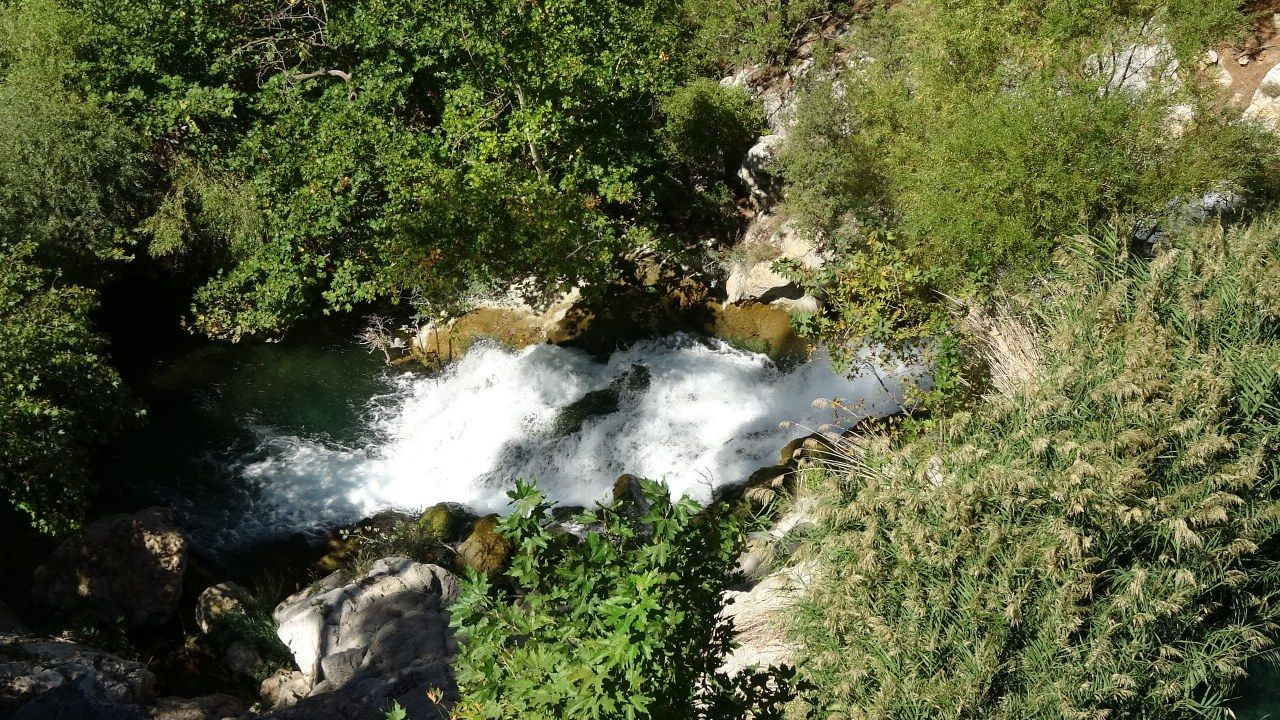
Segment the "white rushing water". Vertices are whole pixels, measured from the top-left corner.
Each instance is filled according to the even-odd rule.
[[[863,414],[883,414],[896,409],[901,390],[901,372],[866,372],[852,379],[833,372],[823,354],[790,372],[782,372],[764,356],[737,350],[724,343],[679,335],[635,344],[601,364],[579,350],[542,344],[519,351],[479,344],[438,377],[400,375],[391,394],[370,402],[368,447],[342,448],[316,440],[261,430],[263,448],[238,469],[257,488],[247,527],[228,529],[236,536],[354,521],[385,508],[415,510],[442,501],[462,502],[481,512],[502,512],[515,478],[535,479],[549,496],[565,505],[589,505],[608,496],[616,477],[624,472],[667,482],[674,492],[706,501],[715,487],[741,482],[757,468],[776,463],[781,446],[832,420],[850,420],[813,404],[816,397],[863,403]],[[617,395],[617,410],[585,419],[576,431],[559,420],[564,409],[590,392],[609,388],[620,377],[638,378],[648,377]]]

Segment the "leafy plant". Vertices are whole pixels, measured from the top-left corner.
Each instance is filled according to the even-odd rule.
[[[581,539],[552,528],[551,506],[534,486],[520,482],[512,493],[512,513],[502,520],[499,532],[520,546],[506,575],[515,592],[509,599],[483,576],[471,575],[450,615],[462,642],[456,670],[463,697],[453,713],[460,718],[714,718],[781,717],[781,704],[791,696],[790,672],[783,669],[756,670],[729,677],[717,670],[732,647],[732,625],[718,615],[742,539],[739,521],[714,507],[703,511],[689,498],[673,503],[665,487],[648,481],[641,484],[643,500],[627,500],[578,518],[592,529]]]

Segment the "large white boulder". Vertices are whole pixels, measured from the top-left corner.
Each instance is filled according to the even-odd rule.
[[[426,702],[427,692],[437,688],[448,696],[456,694],[448,664],[457,647],[449,627],[448,606],[458,597],[457,577],[440,567],[393,556],[374,562],[367,573],[349,581],[339,572],[286,599],[274,610],[280,640],[289,648],[310,690],[296,705],[277,711],[271,718],[381,718],[380,712],[394,700],[407,708],[414,717],[435,718],[435,710]]]
[[[829,258],[819,240],[804,232],[791,220],[766,213],[756,219],[748,230],[746,238],[738,250],[738,257],[730,263],[726,284],[727,302],[755,301],[764,303],[798,301],[805,297],[800,286],[775,271],[775,263],[782,260],[793,261],[810,270],[819,269]]]

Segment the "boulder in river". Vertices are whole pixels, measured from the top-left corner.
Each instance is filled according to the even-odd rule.
[[[387,557],[374,562],[369,571],[349,582],[338,572],[283,601],[275,610],[279,638],[290,648],[309,688],[296,704],[267,715],[273,718],[378,720],[393,701],[400,702],[416,720],[440,717],[427,695],[437,691],[450,698],[457,696],[448,661],[457,648],[448,624],[447,608],[458,595],[457,578],[442,568],[398,557]],[[298,678],[286,676],[280,687],[298,697]]]
[[[512,543],[498,533],[498,515],[489,515],[476,522],[470,535],[458,548],[458,556],[463,565],[479,573],[492,577],[503,571],[506,567],[513,549]]]
[[[35,602],[68,611],[82,612],[107,621],[121,620],[132,626],[163,623],[171,616],[180,598],[187,561],[187,542],[174,524],[172,512],[166,508],[154,507],[129,515],[114,515],[95,521],[61,543],[50,560],[35,571],[32,593]]]
[[[453,542],[461,539],[476,520],[476,515],[465,506],[457,503],[442,502],[428,508],[418,517],[418,527],[427,537],[443,543]]]

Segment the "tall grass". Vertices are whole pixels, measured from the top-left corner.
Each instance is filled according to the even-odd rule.
[[[1133,258],[1115,235],[1071,242],[1057,255],[1057,271],[1045,294],[1016,313],[1034,328],[1036,367],[996,389],[968,410],[897,436],[865,435],[860,440],[855,464],[826,474],[821,527],[801,551],[820,567],[800,607],[794,627],[804,647],[802,671],[812,688],[806,700],[823,718],[1227,718],[1224,703],[1250,660],[1271,652],[1278,611],[1280,504],[1275,442],[1280,423],[1277,385],[1280,369],[1280,224],[1273,220],[1248,229],[1196,231],[1172,239],[1150,260]]]

